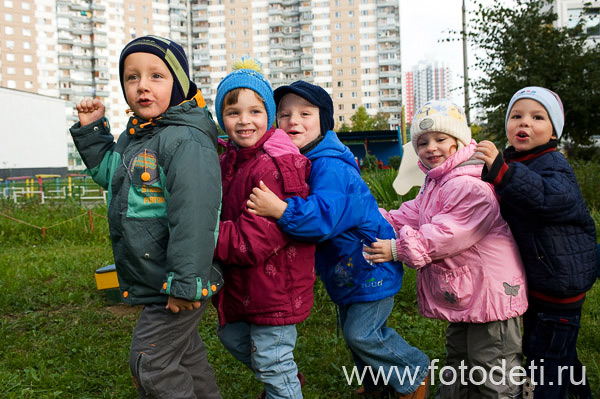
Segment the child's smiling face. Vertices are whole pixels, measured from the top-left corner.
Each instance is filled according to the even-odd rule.
[[[255,91],[244,88],[239,91],[236,104],[224,104],[222,111],[222,117],[225,130],[230,139],[240,147],[250,147],[256,144],[264,135],[268,129],[268,115],[263,101]]]
[[[149,53],[137,52],[129,55],[124,59],[123,77],[123,81],[127,103],[136,116],[146,120],[157,117],[166,111],[170,105],[171,95],[173,88],[174,80],[167,66],[162,59],[155,55]]]
[[[316,139],[321,133],[319,108],[302,97],[292,93],[288,93],[282,98],[278,106],[277,113],[277,121],[278,127],[284,130],[296,146],[301,149]]]
[[[432,169],[442,164],[447,159],[457,151],[458,144],[456,138],[444,133],[431,131],[423,134],[418,138],[417,143],[418,155],[421,162],[427,169]]]
[[[544,144],[548,143],[551,139],[556,137],[553,132],[553,126],[547,111],[543,105],[532,99],[527,98],[516,101],[510,111],[507,123],[507,137],[510,144],[518,151],[526,151]]]

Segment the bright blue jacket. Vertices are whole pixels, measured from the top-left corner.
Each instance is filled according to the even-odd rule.
[[[377,203],[366,184],[362,179],[353,154],[348,147],[340,142],[335,132],[329,131],[318,145],[306,154],[312,164],[309,181],[311,194],[306,199],[295,197],[286,199],[288,206],[285,212],[278,222],[284,231],[302,240],[318,242],[316,255],[315,268],[332,300],[337,304],[344,305],[353,303],[379,300],[393,295],[400,290],[404,268],[400,262],[391,262],[372,265],[363,258],[363,246],[371,244],[376,238],[385,239],[395,238],[395,231],[379,212]]]

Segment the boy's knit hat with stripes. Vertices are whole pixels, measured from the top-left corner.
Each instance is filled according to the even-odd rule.
[[[154,54],[164,61],[173,76],[174,83],[169,106],[177,105],[186,100],[192,99],[197,92],[197,87],[194,82],[190,79],[188,62],[185,52],[181,46],[172,40],[157,36],[150,35],[137,38],[128,43],[123,50],[120,56],[119,63],[119,74],[121,86],[126,99],[123,81],[124,63],[126,57],[131,54],[140,52]]]

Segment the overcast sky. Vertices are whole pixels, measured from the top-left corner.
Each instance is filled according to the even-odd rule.
[[[452,70],[452,86],[462,88],[454,92],[453,100],[464,107],[464,96],[462,91],[463,77],[462,41],[446,42],[439,42],[443,38],[448,37],[449,30],[454,30],[459,32],[462,28],[462,0],[400,0],[401,53],[403,73],[409,71],[421,60],[427,60],[445,62]]]

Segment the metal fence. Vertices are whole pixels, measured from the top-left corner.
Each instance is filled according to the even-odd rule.
[[[0,198],[8,199],[16,203],[26,200],[38,200],[42,203],[49,201],[72,199],[82,202],[97,202],[101,201],[106,202],[107,198],[107,192],[94,182],[90,176],[81,174],[71,174],[66,176],[54,175],[45,175],[39,174],[32,176],[26,176],[10,177],[0,181]]]

